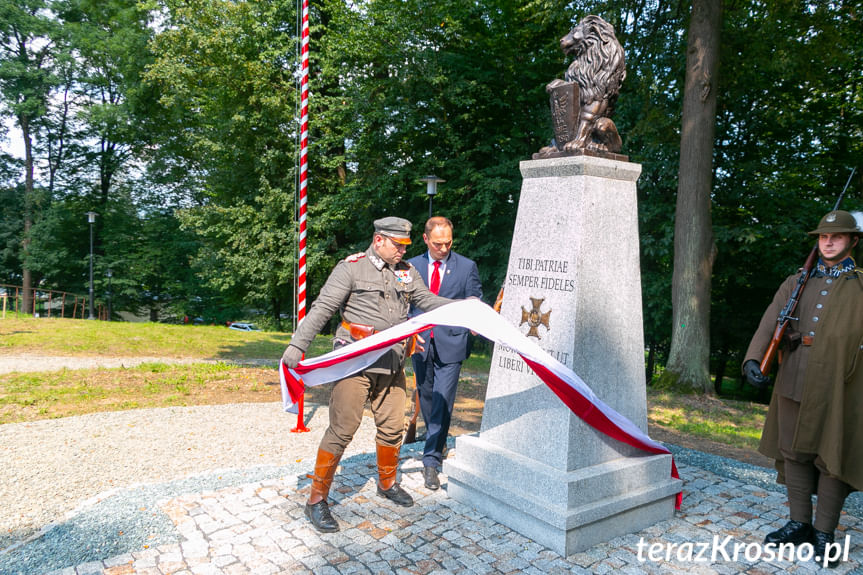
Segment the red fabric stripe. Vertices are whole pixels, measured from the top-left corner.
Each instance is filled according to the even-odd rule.
[[[630,435],[620,428],[583,396],[543,365],[535,362],[522,355],[520,355],[536,374],[575,414],[593,428],[612,438],[647,452],[657,454],[668,453],[668,451],[645,443]],[[679,480],[679,474],[672,457],[672,477]],[[679,510],[682,502],[682,492],[676,495],[675,507]]]
[[[573,412],[590,426],[612,438],[647,452],[656,454],[669,453],[668,449],[643,442],[620,427],[608,417],[587,398],[545,366],[519,354],[537,375]],[[354,351],[307,366],[298,365],[294,371],[301,374],[333,366],[369,352],[390,346],[413,335],[434,327],[436,324],[426,324],[406,334],[380,342],[372,346],[362,347]],[[295,404],[304,391],[304,386],[301,379],[295,379],[287,368],[283,366],[290,396]],[[679,474],[672,456],[671,476],[679,480]],[[679,511],[682,501],[682,491],[676,495],[675,506]]]
[[[298,379],[294,377],[289,369],[284,363],[280,363],[288,389],[289,394],[293,403],[298,403],[303,395],[305,387],[301,379]]]
[[[587,423],[599,431],[619,441],[651,453],[666,453],[666,451],[658,449],[654,446],[647,444],[628,434],[620,428],[583,396],[542,365],[521,356],[534,371],[572,411]]]
[[[395,343],[402,341],[406,338],[431,328],[433,325],[425,325],[420,328],[408,333],[407,335],[397,338],[386,340],[370,347],[366,347],[346,354],[313,364],[309,366],[298,365],[295,369],[297,373],[301,374],[323,368],[329,367],[369,352],[393,345]]]

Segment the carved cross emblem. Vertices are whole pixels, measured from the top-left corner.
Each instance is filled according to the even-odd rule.
[[[543,313],[540,308],[545,298],[536,298],[530,297],[532,304],[532,309],[529,311],[522,306],[522,317],[520,326],[526,323],[530,326],[527,334],[528,338],[532,336],[541,339],[538,330],[539,325],[544,325],[547,330],[549,330],[549,318],[552,310]]]

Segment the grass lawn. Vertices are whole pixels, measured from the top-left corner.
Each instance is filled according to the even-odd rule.
[[[31,318],[9,319],[0,320],[0,355],[29,354],[71,356],[144,356],[178,358],[226,359],[273,358],[277,361],[289,341],[289,334],[276,332],[247,332],[231,330],[223,326],[205,326],[93,321],[68,319],[35,319]]]
[[[650,424],[707,440],[747,449],[756,449],[760,440],[762,427],[766,416],[767,406],[753,402],[694,395],[683,395],[673,394],[667,391],[649,388],[647,393],[648,407],[648,420]]]
[[[290,333],[233,331],[224,327],[129,323],[60,319],[10,319],[0,320],[0,356],[34,355],[192,358],[211,362],[186,364],[148,363],[132,368],[68,370],[49,372],[0,374],[0,424],[70,416],[100,411],[172,406],[280,401],[276,364],[290,338]],[[756,448],[767,407],[755,402],[690,395],[681,395],[648,387],[647,393],[649,425],[695,438],[747,449]],[[463,366],[452,430],[454,434],[478,431],[492,354],[479,350]],[[307,402],[326,404],[329,397],[329,385],[307,389]],[[308,355],[318,356],[332,349],[329,336],[317,337]],[[271,368],[245,367],[229,363],[252,359],[272,359]],[[408,361],[409,389],[413,385]]]
[[[59,371],[0,374],[0,424],[71,416],[95,412],[161,407],[254,402],[280,401],[278,374],[274,369],[250,368],[222,363],[208,363],[175,365],[163,363],[145,363],[131,368],[66,370]]]

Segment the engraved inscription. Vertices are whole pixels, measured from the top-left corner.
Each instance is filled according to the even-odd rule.
[[[578,118],[580,113],[579,90],[578,85],[573,82],[567,82],[550,90],[550,101],[552,112],[553,131],[558,149],[576,138],[575,128],[578,124]]]
[[[507,285],[542,290],[550,290],[566,292],[573,292],[575,288],[573,279],[539,274],[554,274],[567,275],[569,268],[569,261],[563,260],[528,258],[518,258],[516,262],[518,273],[509,274]]]
[[[496,344],[500,352],[498,355],[498,366],[505,369],[521,373],[534,374],[531,369],[521,358],[516,352],[507,346]],[[546,352],[563,364],[569,366],[569,362],[571,358],[570,353],[551,349],[545,349]]]

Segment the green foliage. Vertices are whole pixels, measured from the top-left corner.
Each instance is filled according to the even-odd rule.
[[[24,195],[24,165],[3,156],[0,165],[0,283],[21,283],[21,266],[31,266],[35,285],[87,293],[89,242],[85,212],[96,210],[96,298],[105,302],[110,267],[113,308],[219,322],[264,309],[273,328],[290,309],[295,275],[298,34],[295,3],[284,0],[0,0],[2,115],[7,122],[31,118],[38,182]],[[311,302],[337,260],[368,246],[375,217],[400,214],[415,223],[413,255],[423,248],[420,238],[429,205],[420,177],[433,173],[443,178],[433,210],[454,220],[456,249],[477,260],[488,301],[495,296],[505,273],[520,187],[519,163],[548,142],[551,132],[545,83],[562,76],[566,63],[557,41],[584,15],[594,12],[612,23],[626,52],[627,72],[614,117],[631,160],[643,166],[638,185],[645,342],[662,356],[670,340],[674,213],[679,157],[681,95],[690,4],[681,2],[514,0],[322,1],[311,5],[308,296]],[[715,145],[712,217],[717,252],[713,280],[711,335],[714,364],[734,365],[778,283],[799,266],[812,244],[805,234],[831,206],[863,147],[863,23],[863,2],[737,1],[725,3]],[[861,177],[857,177],[843,207],[861,208]],[[18,30],[31,42],[24,56],[14,52],[10,32]],[[33,228],[25,235],[25,212]]]
[[[718,253],[714,268],[712,326],[713,348],[742,352],[779,283],[798,269],[813,246],[805,232],[813,228],[823,214],[832,208],[854,165],[859,165],[863,131],[863,114],[859,105],[861,95],[863,23],[856,16],[863,7],[861,2],[844,3],[791,1],[762,3],[742,2],[727,5],[722,41],[719,106],[716,143],[713,223]],[[855,179],[842,208],[861,209],[861,179]]]
[[[278,319],[283,302],[288,303],[295,262],[293,248],[296,238],[293,226],[294,148],[290,139],[293,134],[295,107],[290,55],[296,39],[286,32],[283,22],[292,19],[292,2],[228,2],[189,3],[168,1],[161,6],[167,13],[166,28],[154,38],[153,47],[158,56],[145,74],[149,84],[159,90],[165,119],[172,132],[165,153],[174,154],[174,159],[201,174],[197,206],[181,210],[178,215],[184,230],[193,231],[203,242],[192,263],[207,287],[232,300],[258,307],[269,307]]]
[[[1,0],[0,5],[0,110],[6,119],[13,119],[24,146],[23,184],[20,220],[19,254],[14,255],[21,264],[21,282],[27,289],[33,285],[31,273],[26,264],[26,254],[30,227],[39,214],[39,199],[34,182],[36,167],[33,152],[34,137],[39,137],[39,121],[45,116],[51,91],[59,82],[56,72],[58,65],[67,54],[62,44],[62,30],[51,12],[51,2],[47,0]],[[29,307],[30,291],[24,290],[25,307]]]
[[[63,194],[83,195],[89,198],[91,208],[100,213],[114,194],[122,191],[119,180],[128,173],[129,163],[144,152],[153,137],[147,122],[142,122],[141,113],[147,113],[148,95],[142,84],[141,73],[151,59],[148,44],[153,33],[147,25],[148,13],[133,0],[59,0],[53,3],[63,24],[64,37],[73,56],[65,72],[64,105],[56,105],[46,121],[46,130],[54,137],[53,148],[46,151],[59,181],[51,183]]]
[[[659,351],[658,361],[664,361],[671,335],[671,281],[673,269],[673,249],[674,219],[679,158],[680,133],[679,116],[682,105],[686,38],[684,34],[688,6],[678,2],[642,3],[616,2],[602,7],[597,6],[598,14],[614,24],[627,57],[627,76],[622,86],[614,119],[623,137],[623,151],[630,155],[630,160],[643,165],[638,187],[644,329],[646,345]]]
[[[492,0],[468,4],[453,2],[369,2],[352,9],[333,2],[324,5],[330,16],[321,43],[321,82],[325,88],[312,107],[320,137],[317,151],[324,153],[322,170],[343,167],[344,184],[337,180],[316,199],[312,217],[324,214],[331,247],[343,254],[366,246],[371,235],[371,220],[384,215],[399,215],[414,221],[418,243],[428,211],[424,185],[417,180],[431,172],[447,180],[435,200],[435,212],[449,216],[456,226],[456,249],[477,260],[487,299],[495,297],[503,277],[519,192],[518,163],[547,142],[550,135],[544,84],[561,71],[555,40],[569,27],[550,11],[537,13],[516,2]],[[323,235],[323,229],[312,227],[315,235]]]
[[[59,34],[57,21],[52,18],[50,0],[1,0],[0,5],[0,92],[2,96],[2,105],[15,117],[22,129],[21,121],[30,122],[46,113],[48,94],[57,81],[53,67],[57,51],[56,39]]]
[[[0,284],[19,285],[21,273],[20,250],[20,239],[23,233],[23,220],[21,216],[23,209],[22,194],[21,190],[15,187],[0,187]]]
[[[67,290],[79,293],[86,293],[89,261],[89,229],[86,213],[88,209],[87,203],[74,198],[64,201],[51,202],[43,212],[42,216],[30,230],[31,243],[26,258],[28,267],[43,278],[48,286],[62,286]]]

